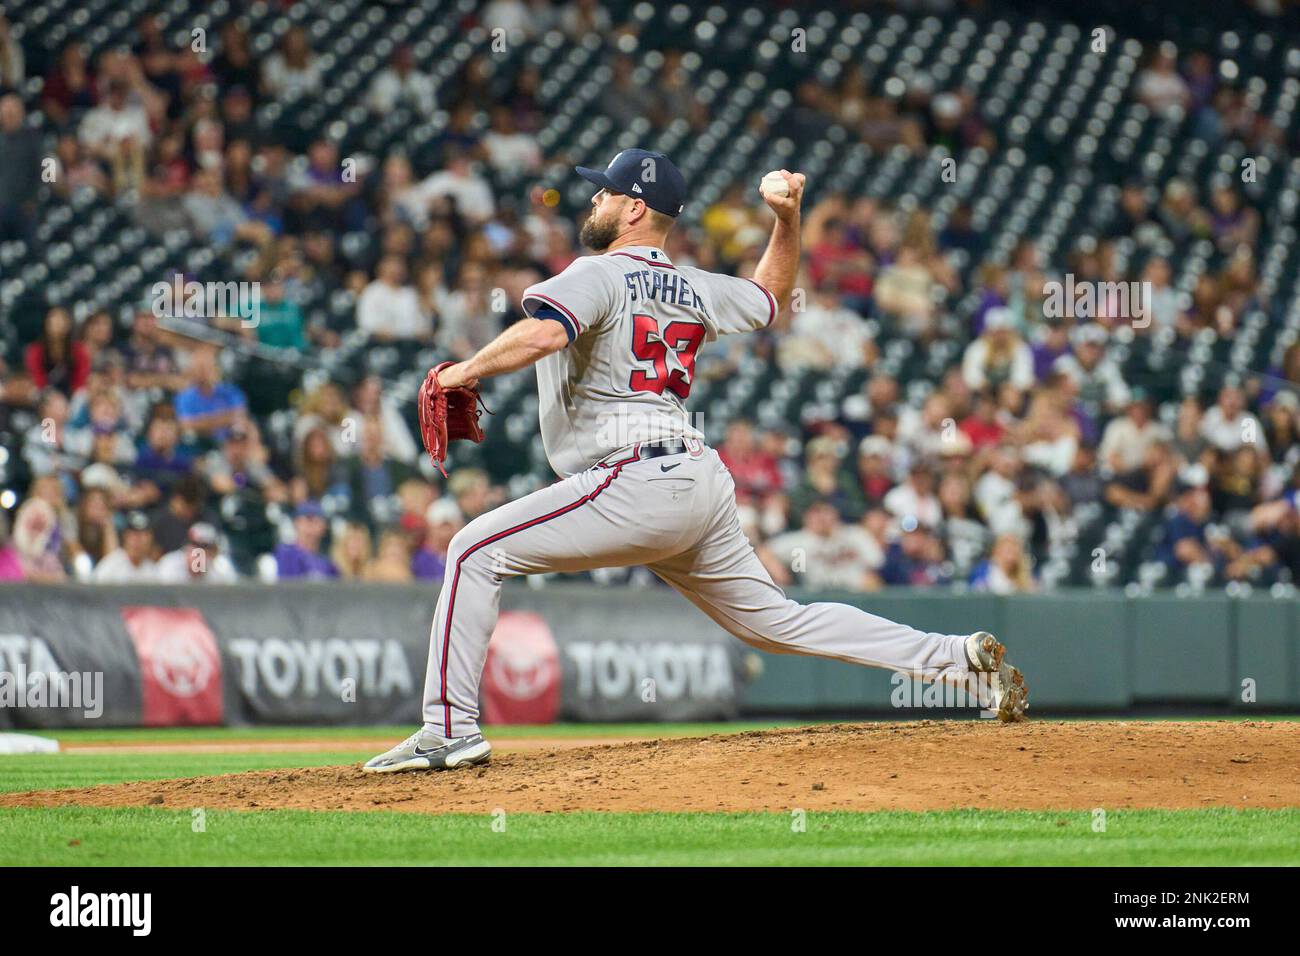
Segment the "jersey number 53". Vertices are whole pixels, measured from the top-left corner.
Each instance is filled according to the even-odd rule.
[[[666,389],[681,399],[686,399],[690,391],[696,354],[705,337],[705,327],[699,323],[679,320],[670,322],[661,333],[656,319],[652,315],[636,314],[633,318],[632,352],[639,361],[652,363],[652,371],[637,369],[630,374],[630,390],[662,394]],[[668,354],[670,349],[680,367],[670,369]]]

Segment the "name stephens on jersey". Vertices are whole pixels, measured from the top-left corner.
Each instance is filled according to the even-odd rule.
[[[539,419],[546,455],[556,473],[565,477],[582,471],[637,442],[704,437],[691,423],[683,405],[690,392],[697,353],[704,343],[725,335],[763,329],[776,317],[776,302],[769,292],[754,281],[672,264],[663,250],[651,247],[626,247],[607,253],[578,259],[559,275],[526,289],[521,303],[529,315],[562,323],[570,345],[538,362]],[[606,424],[615,418],[620,424],[616,431]]]
[[[649,299],[687,307],[701,312],[705,311],[704,301],[694,290],[684,276],[679,275],[675,269],[670,271],[644,269],[644,270],[624,273],[624,281],[632,303]]]

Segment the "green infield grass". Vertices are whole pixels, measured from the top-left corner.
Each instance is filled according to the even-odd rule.
[[[1116,811],[1107,815],[1105,832],[1094,832],[1091,813],[982,811],[834,813],[723,813],[422,815],[391,812],[218,811],[60,808],[0,810],[0,865],[427,865],[450,866],[533,865],[957,865],[1293,865],[1300,862],[1300,810]]]

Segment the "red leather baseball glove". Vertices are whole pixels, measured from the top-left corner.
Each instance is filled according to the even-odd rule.
[[[479,424],[481,399],[477,388],[461,386],[446,389],[438,382],[438,373],[454,362],[445,362],[431,369],[419,390],[418,399],[419,420],[424,446],[434,464],[446,478],[444,463],[449,441],[465,439],[478,443],[484,441],[485,435]]]

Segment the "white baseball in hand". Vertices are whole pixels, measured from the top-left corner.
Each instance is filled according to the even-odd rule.
[[[761,180],[759,189],[764,196],[785,197],[790,193],[788,184],[781,172],[773,171],[766,174]]]

